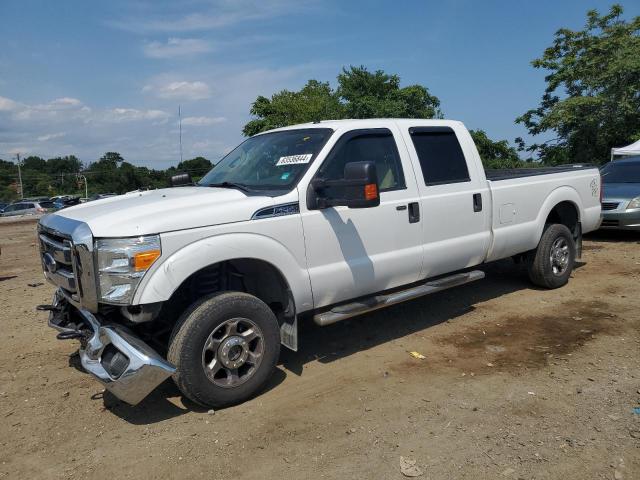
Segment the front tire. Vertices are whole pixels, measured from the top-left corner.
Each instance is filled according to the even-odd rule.
[[[240,292],[223,292],[211,295],[193,304],[181,317],[174,328],[169,345],[168,360],[178,368],[173,378],[183,395],[202,406],[220,408],[240,403],[250,398],[264,388],[275,368],[280,352],[280,339],[278,322],[274,314],[266,304],[254,296]]]
[[[549,289],[559,288],[567,283],[574,267],[576,252],[575,242],[570,231],[564,224],[552,224],[547,227],[543,233],[537,248],[529,254],[527,261],[529,278],[535,285]]]

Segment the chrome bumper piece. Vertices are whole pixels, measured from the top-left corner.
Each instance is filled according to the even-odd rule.
[[[86,310],[74,307],[59,289],[55,295],[49,312],[49,326],[61,332],[82,334],[81,345],[79,352],[82,366],[119,399],[131,405],[136,405],[161,383],[176,371],[175,367],[127,329],[121,326],[103,323],[98,316]],[[108,346],[110,351],[110,358],[113,358],[114,352],[119,355],[119,366],[117,374],[110,373],[107,356],[103,354]],[[72,313],[84,324],[79,328],[71,317]]]

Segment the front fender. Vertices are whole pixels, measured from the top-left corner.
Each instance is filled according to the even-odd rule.
[[[282,244],[270,237],[253,233],[230,233],[216,235],[195,241],[172,253],[159,264],[154,266],[143,278],[134,296],[133,304],[143,304],[166,301],[190,275],[207,266],[223,261],[244,258],[250,258],[265,261],[281,272],[288,284],[294,299],[297,312],[311,309],[313,305],[310,281],[307,269],[299,264],[292,253]]]

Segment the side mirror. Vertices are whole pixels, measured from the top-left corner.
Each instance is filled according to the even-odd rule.
[[[189,173],[183,173],[172,176],[170,179],[170,187],[176,187],[193,185],[194,183]]]
[[[346,163],[344,170],[344,178],[339,180],[332,180],[316,179],[311,182],[307,192],[307,204],[309,209],[322,209],[337,206],[346,206],[350,208],[368,208],[378,206],[380,202],[376,165],[371,161]]]

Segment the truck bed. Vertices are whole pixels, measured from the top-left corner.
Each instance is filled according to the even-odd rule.
[[[570,171],[598,168],[592,164],[568,164],[564,165],[549,167],[527,168],[499,169],[485,169],[486,179],[493,181],[498,181],[531,176],[545,175]]]

